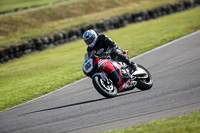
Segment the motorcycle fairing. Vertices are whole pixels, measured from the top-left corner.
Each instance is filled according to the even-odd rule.
[[[99,58],[94,56],[95,55],[95,51],[90,51],[92,52],[87,53],[84,55],[84,59],[82,67],[82,69],[85,75],[89,76],[90,77],[95,73],[96,69],[98,66],[98,64]]]
[[[127,85],[129,85],[131,80],[130,79],[126,81],[122,86],[118,88],[118,92],[122,91]]]
[[[112,72],[111,73],[107,73],[109,78],[112,79],[112,80],[116,87],[117,87],[121,86],[123,77],[122,72],[121,73],[120,68],[119,68],[117,69],[116,69]]]
[[[124,78],[123,74],[122,73],[121,68],[119,68],[113,71],[113,72],[109,74],[109,76],[112,80],[114,84],[115,82],[116,87],[117,85],[118,91],[119,92],[120,92],[128,87],[126,86],[129,85],[130,85],[131,81],[130,79]]]
[[[98,57],[94,57],[94,59],[93,64],[96,65],[98,64],[99,60],[99,58]]]
[[[98,67],[108,72],[109,76],[112,80],[114,84],[118,87],[120,87],[123,83],[123,75],[121,71],[121,69],[122,65],[121,65],[116,62],[112,62],[109,60],[105,59],[101,60],[101,58],[98,65]]]
[[[84,72],[88,73],[92,71],[93,67],[93,59],[89,59],[84,63],[82,68]]]
[[[115,62],[111,62],[110,60],[106,59],[100,59],[98,63],[98,68],[102,69],[110,73],[112,73],[114,70],[119,68],[122,67],[121,65]]]

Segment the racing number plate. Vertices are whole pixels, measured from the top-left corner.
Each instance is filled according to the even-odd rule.
[[[90,62],[88,62],[85,66],[85,70],[87,71],[91,66]]]

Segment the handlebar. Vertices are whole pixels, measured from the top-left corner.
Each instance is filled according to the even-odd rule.
[[[99,58],[102,59],[110,59],[111,57],[109,53],[107,52],[103,52],[100,56],[99,54]]]

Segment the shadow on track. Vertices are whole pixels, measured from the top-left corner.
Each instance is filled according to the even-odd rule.
[[[98,98],[100,99],[89,100],[77,103],[66,105],[55,107],[41,110],[30,112],[22,114],[17,115],[20,116],[29,114],[42,112],[47,111],[59,109],[64,108],[68,108],[69,107],[81,105],[91,103],[105,100],[109,100],[111,98]],[[140,91],[135,91],[133,92],[126,93],[124,92],[123,94],[119,93],[120,94],[116,97],[119,97],[135,93],[142,92]]]

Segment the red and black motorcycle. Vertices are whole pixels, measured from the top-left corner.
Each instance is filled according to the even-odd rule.
[[[106,55],[102,54],[100,57],[95,56],[96,51],[92,51],[90,52],[85,54],[84,56],[84,60],[82,68],[85,75],[90,77],[92,80],[93,84],[95,88],[99,93],[107,98],[111,98],[117,96],[117,93],[123,92],[125,91],[134,89],[136,87],[141,90],[148,90],[152,87],[153,83],[153,80],[151,75],[148,70],[141,65],[137,64],[137,69],[135,72],[126,64],[121,62],[113,61],[110,57],[110,55]],[[128,51],[127,50],[123,52],[126,56],[128,55]]]

